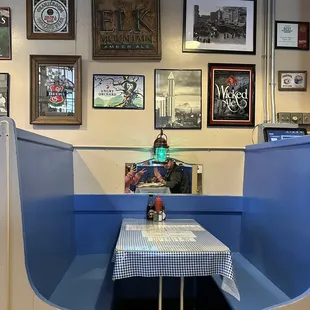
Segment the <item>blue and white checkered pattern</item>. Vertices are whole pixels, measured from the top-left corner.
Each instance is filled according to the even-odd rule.
[[[219,275],[223,276],[223,284],[222,288],[240,300],[239,293],[234,280],[234,273],[231,254],[229,248],[193,220],[170,220],[160,223],[154,223],[146,220],[132,219],[125,219],[123,222],[113,258],[115,264],[113,276],[113,280],[122,279],[132,277],[185,277],[200,276]]]

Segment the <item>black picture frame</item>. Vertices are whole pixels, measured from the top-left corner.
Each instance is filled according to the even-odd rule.
[[[309,41],[310,23],[303,21],[288,21],[276,20],[275,23],[275,49],[284,50],[290,50],[309,51]],[[287,35],[285,35],[280,39],[279,31],[287,32]],[[295,32],[295,38],[289,33]]]
[[[145,76],[141,75],[115,74],[93,74],[93,80],[92,103],[93,108],[98,109],[130,110],[145,110]]]
[[[209,71],[208,86],[208,110],[207,127],[241,127],[253,128],[255,125],[255,70],[256,66],[253,64],[210,63],[208,67]]]
[[[1,73],[0,71],[0,118],[1,116],[5,116],[9,117],[10,115],[10,77],[9,73]]]
[[[232,20],[228,22],[226,17],[224,20],[225,13],[224,8],[229,8],[229,0],[198,0],[190,1],[191,5],[189,7],[189,0],[184,0],[183,19],[183,53],[210,53],[233,54],[243,54],[256,55],[256,39],[257,31],[256,27],[257,19],[257,0],[236,0],[240,2],[239,11],[235,6],[230,8],[238,13],[228,15]],[[225,6],[225,1],[227,1],[227,6]],[[236,16],[235,20],[232,16]]]
[[[12,60],[12,39],[11,10],[9,7],[0,7],[0,60]]]
[[[154,69],[154,129],[177,130],[201,130],[202,126],[202,69]]]

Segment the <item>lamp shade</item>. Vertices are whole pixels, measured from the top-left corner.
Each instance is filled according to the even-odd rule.
[[[167,139],[167,136],[163,133],[163,129],[162,128],[160,133],[154,141],[153,146],[153,150],[154,158],[155,162],[166,162],[167,160],[169,147]]]

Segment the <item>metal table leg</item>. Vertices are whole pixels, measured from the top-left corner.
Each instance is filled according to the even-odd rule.
[[[162,310],[162,298],[163,284],[162,282],[163,278],[161,277],[159,277],[159,289],[158,304],[158,310]]]
[[[184,310],[184,277],[181,277],[180,286],[180,310]]]

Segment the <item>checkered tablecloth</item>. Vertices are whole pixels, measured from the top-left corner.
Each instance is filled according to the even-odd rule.
[[[187,277],[200,276],[221,275],[223,278],[222,289],[226,291],[239,300],[240,300],[239,292],[235,282],[231,253],[228,247],[206,230],[194,220],[168,220],[164,222],[156,223],[150,221],[138,219],[124,219],[122,224],[120,233],[113,257],[115,263],[113,275],[113,280],[122,279],[132,277]]]

